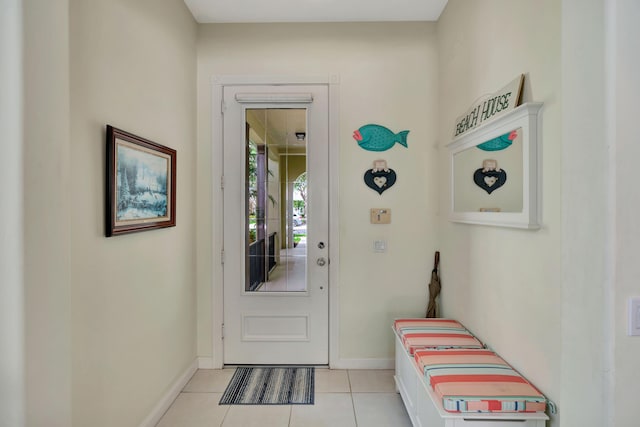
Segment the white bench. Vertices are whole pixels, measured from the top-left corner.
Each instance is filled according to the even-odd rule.
[[[395,379],[396,385],[414,427],[545,427],[548,416],[544,413],[455,413],[445,411],[440,400],[432,390],[419,370],[413,358],[408,354],[403,345],[401,339],[394,331],[396,338],[396,356]]]

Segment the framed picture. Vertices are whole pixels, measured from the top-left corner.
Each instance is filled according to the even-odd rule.
[[[106,177],[106,236],[109,236],[175,226],[176,222],[176,151],[172,149],[116,128],[107,124],[106,141],[107,158]]]

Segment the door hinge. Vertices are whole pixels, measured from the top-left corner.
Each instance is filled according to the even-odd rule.
[[[221,175],[220,182],[220,188],[224,190],[225,185],[224,176],[225,175]]]
[[[224,335],[225,330],[225,327],[224,322],[221,326],[221,338],[224,339],[225,333]]]
[[[221,264],[224,264],[225,260],[225,252],[224,250],[225,249],[221,250]]]
[[[224,115],[226,111],[227,105],[226,107],[226,102],[223,100],[221,100],[221,115]]]

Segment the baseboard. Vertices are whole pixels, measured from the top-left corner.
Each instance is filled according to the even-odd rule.
[[[174,383],[160,400],[143,422],[140,425],[140,427],[154,427],[160,420],[164,414],[174,401],[184,387],[195,373],[198,368],[199,362],[197,358]]]
[[[373,370],[394,369],[395,365],[395,359],[339,359],[332,362],[331,365],[331,369],[355,369],[353,370],[361,369],[359,370],[369,369]]]
[[[198,357],[197,361],[198,365],[198,369],[215,369],[213,361],[213,358],[209,357]]]

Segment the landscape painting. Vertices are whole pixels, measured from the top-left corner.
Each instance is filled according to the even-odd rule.
[[[167,175],[169,159],[163,155],[158,156],[129,146],[123,141],[118,141],[117,148],[117,197],[116,222],[149,218],[162,218],[167,217],[167,186],[168,182]]]
[[[107,196],[108,200],[107,219],[107,236],[151,229],[175,226],[175,151],[160,145],[112,127],[108,125],[107,130]]]

